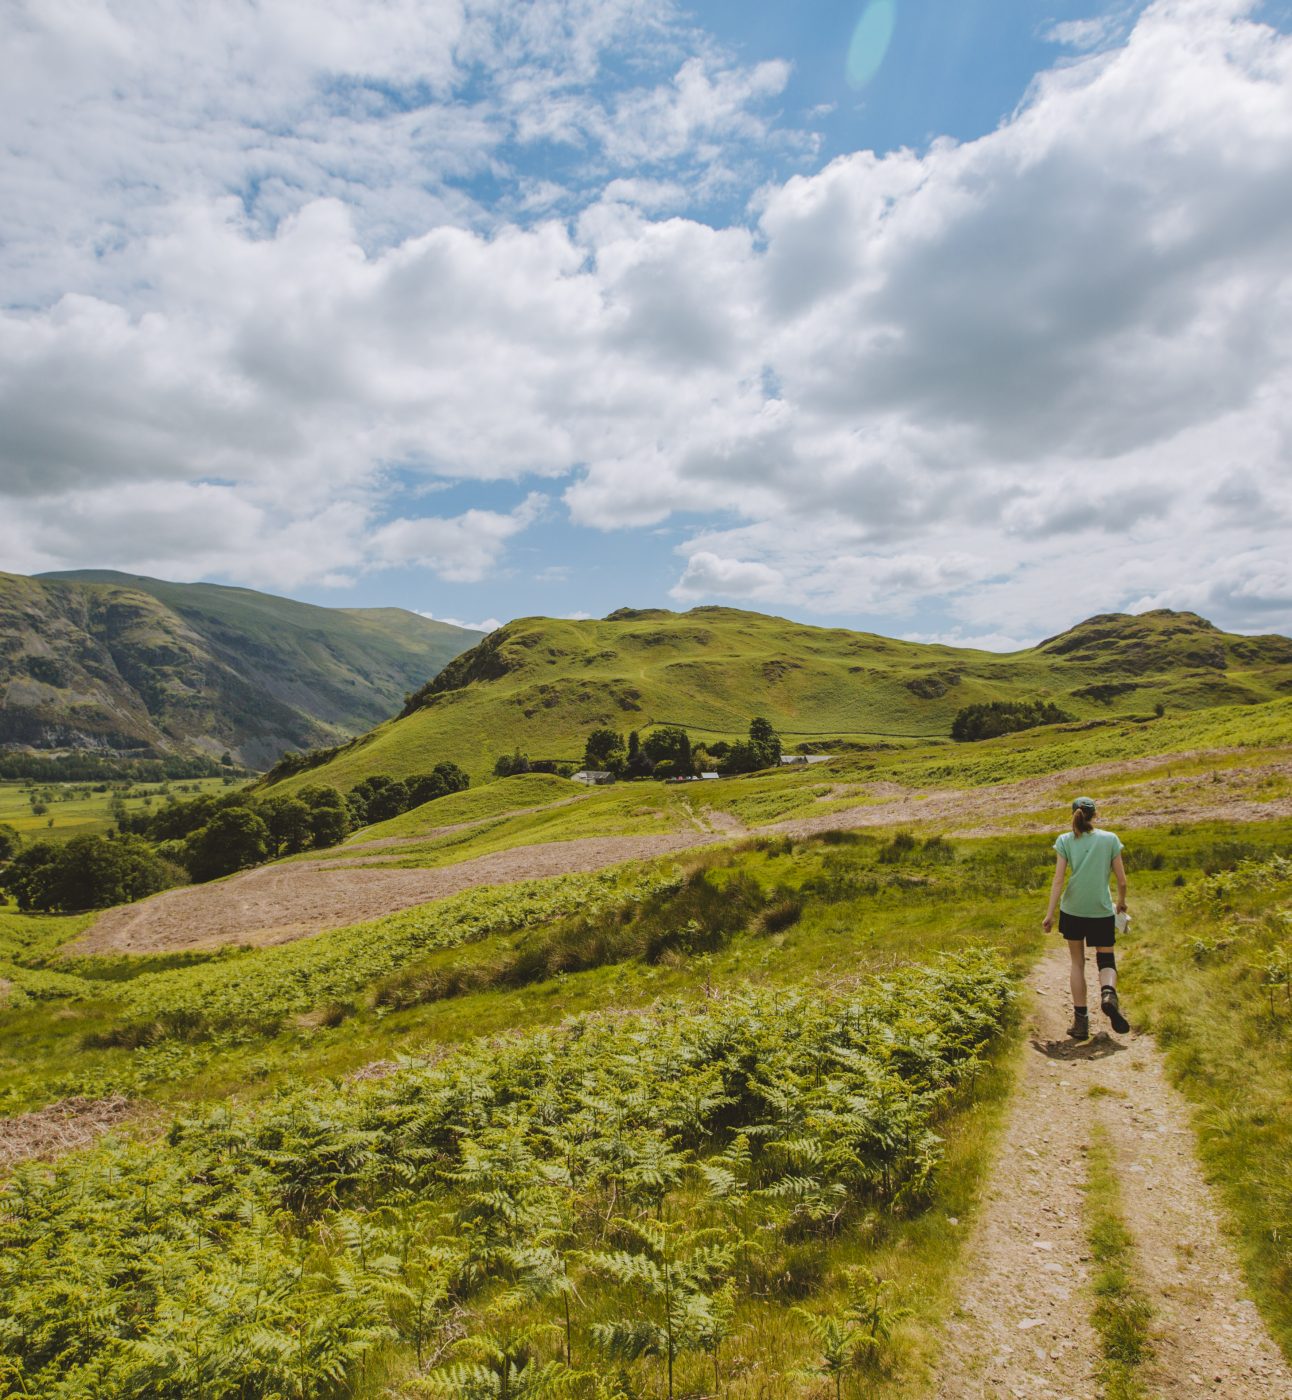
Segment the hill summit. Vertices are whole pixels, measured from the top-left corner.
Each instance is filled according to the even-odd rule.
[[[1246,637],[1227,634],[1195,614],[1166,611],[1096,616],[1032,648],[1006,654],[911,642],[839,628],[817,627],[738,609],[707,606],[684,612],[621,608],[602,619],[575,621],[536,617],[519,618],[494,631],[414,692],[398,719],[345,746],[316,776],[346,787],[377,771],[404,776],[450,758],[479,778],[489,774],[496,756],[519,747],[532,757],[578,762],[587,732],[603,724],[622,731],[680,724],[702,739],[738,739],[756,714],[770,719],[791,748],[946,738],[960,709],[994,701],[1048,701],[1077,718],[1105,716],[1120,708],[1151,712],[1156,705],[1187,709],[1266,700],[1292,689],[1292,640],[1280,636]]]

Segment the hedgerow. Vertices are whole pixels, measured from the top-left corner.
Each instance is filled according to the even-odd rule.
[[[359,1396],[401,1374],[417,1394],[609,1394],[602,1381],[672,1394],[676,1372],[721,1379],[738,1360],[741,1315],[805,1302],[801,1279],[823,1276],[832,1240],[871,1228],[875,1214],[919,1211],[939,1162],[938,1121],[973,1074],[1007,1014],[1012,987],[997,955],[973,950],[951,962],[900,969],[855,991],[755,991],[628,1016],[596,1015],[498,1042],[476,1043],[431,1066],[410,1066],[383,1082],[303,1089],[251,1110],[207,1109],[176,1121],[163,1142],[107,1141],[88,1153],[19,1169],[0,1217],[0,1351],[9,1361],[8,1392],[59,1400]],[[814,1355],[811,1328],[799,1323],[805,1356]],[[805,1249],[823,1255],[816,1271],[804,1264]]]

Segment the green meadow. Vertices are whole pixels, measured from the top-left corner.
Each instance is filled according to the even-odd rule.
[[[113,807],[118,800],[130,814],[160,809],[171,796],[182,801],[200,794],[226,791],[229,785],[221,778],[199,779],[181,779],[152,783],[104,783],[0,781],[0,823],[12,826],[27,839],[64,839],[87,834],[104,834],[114,827]]]
[[[1292,1150],[1292,818],[1286,812],[1292,700],[1075,722],[969,745],[912,740],[843,752],[827,764],[703,783],[624,783],[592,791],[541,773],[480,784],[356,833],[327,860],[432,867],[539,843],[692,831],[707,844],[594,872],[491,886],[275,946],[90,957],[65,953],[94,917],[0,913],[0,1109],[14,1121],[57,1102],[128,1098],[136,1117],[84,1149],[12,1169],[0,1232],[0,1393],[52,1396],[621,1397],[920,1396],[928,1391],[1020,1050],[1026,975],[1047,943],[1038,923],[1075,769],[1126,839],[1135,921],[1122,958],[1126,1003],[1150,1024],[1196,1114],[1199,1149],[1218,1187],[1253,1292],[1276,1337],[1292,1347],[1287,1159]],[[1100,1176],[1091,1185],[1109,1381],[1133,1394],[1125,1339],[1144,1323],[1118,1224],[1115,1184]],[[875,826],[831,829],[840,812],[859,808]]]

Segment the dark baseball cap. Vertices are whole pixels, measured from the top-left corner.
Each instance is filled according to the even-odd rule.
[[[1087,796],[1081,796],[1076,798],[1072,802],[1072,808],[1074,811],[1079,808],[1087,812],[1092,813],[1096,811],[1096,805],[1095,800]]]

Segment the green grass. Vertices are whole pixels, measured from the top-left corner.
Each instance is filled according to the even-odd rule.
[[[0,780],[0,823],[11,825],[28,840],[47,839],[60,840],[86,834],[104,834],[115,826],[111,813],[113,802],[119,795],[129,813],[159,810],[171,795],[183,801],[202,793],[229,791],[222,778],[172,780],[154,783],[141,782],[106,784],[79,782],[50,783]],[[32,796],[48,808],[42,815],[32,812]]]
[[[587,733],[605,723],[623,731],[682,723],[700,740],[741,738],[754,712],[769,718],[790,744],[832,740],[900,745],[947,737],[955,713],[965,705],[991,699],[1048,698],[1083,721],[1105,720],[1123,710],[1150,715],[1158,703],[1172,712],[1274,701],[1292,670],[1292,645],[1284,638],[1231,638],[1188,614],[1154,613],[1079,627],[1038,647],[1006,655],[906,642],[838,629],[815,628],[733,609],[704,607],[681,614],[652,610],[597,620],[519,619],[449,666],[437,693],[424,692],[414,712],[380,726],[320,768],[285,781],[288,788],[316,779],[347,788],[373,772],[406,777],[450,757],[478,780],[490,774],[496,756],[519,746],[534,758],[580,761]],[[1110,702],[1089,692],[1113,671],[1132,678],[1135,689]]]
[[[1127,960],[1124,981],[1128,1001],[1145,1019],[1165,1052],[1168,1074],[1193,1104],[1199,1148],[1206,1173],[1217,1187],[1238,1244],[1253,1296],[1285,1352],[1292,1356],[1292,1184],[1287,1165],[1292,1158],[1292,1005],[1286,979],[1292,976],[1292,866],[1257,855],[1233,872],[1218,862],[1210,879],[1192,878],[1182,889],[1159,895],[1136,925],[1135,955]],[[1279,849],[1292,849],[1286,836]]]
[[[1145,1400],[1148,1395],[1139,1370],[1153,1356],[1153,1344],[1151,1335],[1152,1307],[1134,1278],[1133,1240],[1126,1228],[1122,1214],[1119,1189],[1106,1133],[1096,1128],[1087,1160],[1085,1199],[1087,1231],[1095,1267],[1093,1286],[1095,1298],[1092,1320],[1100,1342],[1102,1355],[1099,1373],[1104,1400]]]

